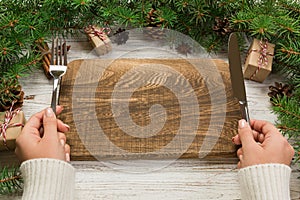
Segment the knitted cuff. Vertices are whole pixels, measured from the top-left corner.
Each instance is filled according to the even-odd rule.
[[[290,200],[290,190],[289,186],[290,182],[291,169],[289,166],[282,164],[262,164],[260,165],[256,165],[240,169],[238,175],[239,180],[241,189],[241,196],[243,200]]]
[[[20,170],[22,174],[24,181],[23,200],[74,200],[75,180],[75,169],[71,165],[64,161],[53,159],[42,158],[44,159],[34,159],[26,161],[21,164]]]

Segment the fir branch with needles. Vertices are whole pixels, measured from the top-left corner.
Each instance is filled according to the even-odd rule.
[[[2,194],[3,195],[9,195],[13,194],[20,193],[22,192],[23,184],[23,180],[21,176],[21,174],[18,167],[4,167],[0,172],[0,198]]]
[[[299,96],[294,95],[291,99],[286,96],[280,97],[282,98],[273,99],[274,104],[273,108],[273,112],[278,115],[277,127],[282,131],[284,135],[288,137],[289,140],[292,144],[295,150],[295,162],[299,164],[300,164],[300,131],[300,105]],[[296,91],[296,93],[299,93],[299,87]]]

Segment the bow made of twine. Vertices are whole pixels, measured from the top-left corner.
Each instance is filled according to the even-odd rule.
[[[107,35],[109,34],[111,30],[108,28],[97,28],[93,26],[88,26],[90,27],[86,28],[86,32],[89,34],[92,34],[94,38],[95,37],[99,37],[105,44],[106,45],[108,44],[104,41],[107,39]]]
[[[258,64],[258,68],[255,71],[250,77],[251,80],[256,76],[259,71],[263,66],[267,66],[268,64],[268,57],[266,56],[273,56],[273,54],[272,54],[267,51],[268,49],[268,45],[267,41],[263,42],[264,41],[260,40],[260,50],[254,49],[250,50],[249,55],[251,52],[255,52],[259,53],[258,62],[257,60]]]
[[[7,132],[6,132],[8,128],[15,127],[24,126],[24,124],[20,123],[14,123],[10,124],[11,120],[22,110],[19,108],[15,108],[17,109],[13,110],[13,106],[15,102],[13,102],[9,110],[5,112],[4,118],[4,122],[1,124],[0,125],[0,136],[4,137],[3,138],[3,142],[6,147],[6,140]]]

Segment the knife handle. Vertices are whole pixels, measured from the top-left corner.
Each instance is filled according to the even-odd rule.
[[[246,120],[249,124],[250,126],[250,120],[248,106],[246,101],[239,101],[240,108],[241,110],[242,118]]]

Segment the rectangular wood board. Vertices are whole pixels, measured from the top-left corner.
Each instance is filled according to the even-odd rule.
[[[59,104],[64,106],[64,110],[59,117],[72,128],[67,134],[67,141],[71,147],[71,160],[118,159],[152,159],[187,158],[203,158],[214,159],[235,158],[236,147],[232,144],[231,139],[237,132],[237,121],[241,118],[239,106],[237,100],[233,97],[228,64],[222,60],[194,59],[119,59],[113,60],[105,59],[92,59],[88,60],[75,60],[68,64],[68,69],[61,82]]]

